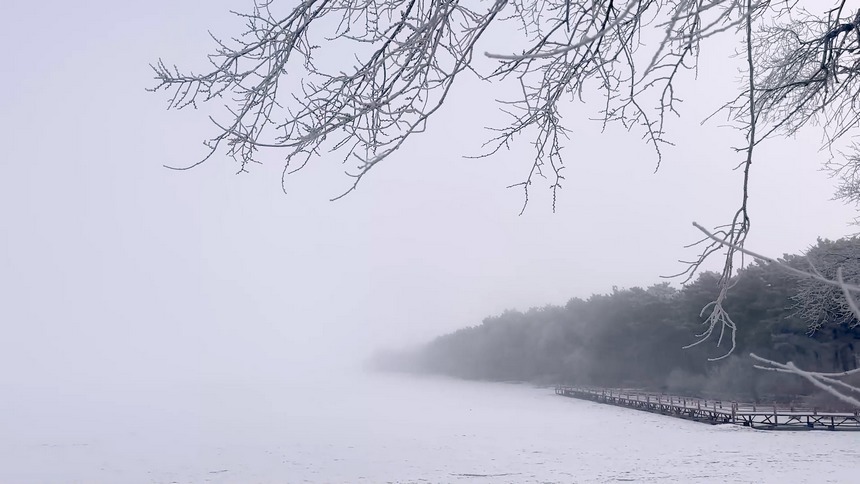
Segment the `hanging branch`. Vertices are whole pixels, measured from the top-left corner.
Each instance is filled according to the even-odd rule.
[[[801,369],[791,362],[781,363],[750,353],[751,358],[764,364],[754,366],[760,369],[794,374],[803,378],[822,390],[853,406],[860,408],[860,401],[849,393],[860,393],[860,387],[848,383],[840,379],[860,374],[860,368],[848,371],[827,373],[806,371]],[[860,308],[853,294],[860,291],[860,286],[853,284],[846,283],[843,277],[842,267],[836,269],[836,280],[824,278],[821,274],[800,270],[782,261],[764,256],[736,245],[731,246],[720,237],[712,233],[700,225],[694,222],[694,226],[706,235],[707,239],[736,251],[743,253],[761,261],[769,263],[797,277],[812,280],[828,285],[838,287],[842,292],[855,318],[860,319]]]

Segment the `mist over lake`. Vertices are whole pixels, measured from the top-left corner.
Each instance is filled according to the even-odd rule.
[[[860,465],[856,432],[766,432],[731,426],[714,426],[555,396],[552,389],[519,384],[469,382],[440,378],[355,372],[344,373],[331,380],[295,377],[259,382],[199,382],[167,388],[120,388],[124,395],[88,400],[85,391],[55,393],[46,389],[32,390],[24,399],[3,400],[0,417],[0,483],[260,483],[451,482],[492,483],[705,482],[794,483],[852,482]]]

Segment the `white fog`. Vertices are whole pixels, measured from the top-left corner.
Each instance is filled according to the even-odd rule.
[[[59,396],[68,404],[39,398],[13,421],[3,421],[3,427],[20,436],[12,446],[7,440],[2,447],[3,482],[71,483],[398,482],[459,482],[482,483],[519,482],[735,482],[739,483],[852,482],[860,462],[854,432],[766,432],[734,426],[713,426],[558,397],[549,389],[514,384],[461,382],[449,379],[370,375],[348,371],[337,381],[287,379],[265,382],[200,382],[172,388],[116,388],[123,398],[95,399],[79,392]],[[158,399],[147,391],[157,390]]]
[[[243,27],[230,10],[248,10],[253,1],[81,2],[4,0],[0,6],[0,43],[5,46],[0,89],[0,484],[94,483],[615,482],[855,482],[860,464],[857,432],[766,432],[732,426],[713,426],[555,396],[550,381],[511,383],[368,371],[366,362],[379,350],[413,348],[506,311],[565,304],[571,299],[659,283],[698,253],[683,246],[702,238],[690,222],[716,226],[731,217],[740,193],[737,146],[745,144],[743,134],[715,122],[701,126],[700,121],[733,94],[740,75],[730,49],[717,43],[702,48],[716,59],[683,82],[683,116],[669,120],[671,142],[656,173],[656,157],[637,132],[588,120],[599,99],[563,108],[571,132],[564,188],[553,213],[551,190],[536,185],[522,216],[523,193],[506,187],[521,181],[534,157],[527,142],[489,158],[463,158],[480,151],[488,125],[504,120],[493,100],[511,90],[466,79],[428,127],[366,177],[356,191],[332,203],[352,182],[339,159],[322,159],[281,183],[283,154],[266,150],[246,174],[223,152],[188,172],[163,167],[192,165],[207,153],[201,141],[213,135],[212,109],[167,111],[165,94],[146,92],[156,84],[150,64],[160,59],[200,71],[215,45],[207,31],[229,38]],[[821,238],[838,239],[852,234],[856,207],[833,199],[834,180],[821,170],[820,136],[806,132],[761,146],[755,166],[754,224],[746,243],[751,250],[775,256],[803,252]],[[635,336],[620,334],[616,341],[620,359]],[[720,271],[723,262],[718,253],[701,268]],[[340,53],[322,63],[353,62],[348,53]]]

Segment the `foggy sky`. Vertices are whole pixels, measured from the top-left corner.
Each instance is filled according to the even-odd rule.
[[[483,126],[504,123],[483,86],[472,80],[459,87],[429,128],[364,179],[358,191],[337,202],[328,202],[351,184],[338,161],[322,159],[288,180],[288,194],[281,193],[279,153],[266,154],[267,164],[237,176],[234,162],[220,155],[195,170],[174,173],[161,166],[191,164],[206,153],[200,142],[214,131],[202,112],[166,112],[165,95],[144,92],[153,85],[149,63],[161,58],[181,66],[200,67],[213,46],[206,29],[229,37],[242,26],[226,11],[245,8],[250,2],[31,2],[7,0],[0,5],[0,42],[7,47],[0,90],[2,228],[0,232],[0,385],[42,386],[134,380],[243,378],[249,375],[277,377],[282,369],[336,366],[362,357],[375,347],[416,343],[511,308],[524,309],[624,287],[650,284],[683,268],[676,260],[696,255],[682,246],[700,238],[690,222],[712,226],[728,222],[738,203],[741,172],[732,170],[742,159],[729,147],[743,144],[742,134],[713,122],[702,128],[698,123],[733,92],[737,60],[706,44],[698,83],[684,82],[682,118],[672,122],[662,167],[655,175],[655,155],[636,133],[612,127],[601,136],[593,106],[568,105],[564,119],[574,132],[565,152],[567,181],[553,215],[547,181],[534,187],[530,207],[519,217],[522,193],[504,187],[522,180],[532,163],[527,146],[486,159],[463,159],[489,137]],[[771,141],[762,147],[753,166],[752,228],[747,247],[774,256],[805,249],[819,236],[837,238],[850,233],[854,209],[830,200],[834,187],[820,169],[819,139],[811,132],[804,139]]]

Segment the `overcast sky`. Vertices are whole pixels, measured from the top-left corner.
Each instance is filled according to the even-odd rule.
[[[62,382],[235,377],[278,374],[279,369],[358,358],[377,347],[419,342],[510,308],[524,309],[624,287],[650,284],[683,268],[676,260],[696,255],[682,246],[698,239],[692,220],[710,226],[728,222],[738,202],[741,172],[731,170],[741,159],[729,148],[743,143],[739,132],[698,122],[731,93],[737,70],[724,51],[705,49],[699,83],[684,83],[684,118],[673,123],[670,137],[678,146],[666,151],[661,169],[654,174],[655,156],[637,134],[613,128],[602,136],[587,107],[572,105],[565,113],[574,134],[565,152],[568,179],[553,215],[547,191],[535,186],[531,207],[520,217],[521,193],[504,187],[521,180],[529,168],[529,151],[522,149],[480,161],[461,157],[478,152],[486,134],[482,126],[501,123],[490,98],[476,82],[464,84],[427,130],[368,176],[358,191],[335,203],[327,201],[350,184],[337,160],[324,160],[288,180],[289,195],[281,192],[278,154],[266,157],[269,163],[237,177],[233,161],[218,156],[193,171],[173,172],[161,166],[189,164],[205,154],[200,142],[214,131],[200,112],[166,112],[165,96],[144,91],[153,85],[149,63],[159,59],[198,67],[214,46],[206,30],[230,36],[241,26],[226,11],[248,7],[245,1],[80,2],[4,0],[0,6],[0,43],[6,46],[0,86],[0,204],[3,222],[0,231],[0,385],[52,385]],[[803,250],[820,236],[834,238],[850,233],[854,209],[831,200],[832,184],[820,170],[817,137],[808,137],[765,144],[753,169],[751,249],[773,255]]]

